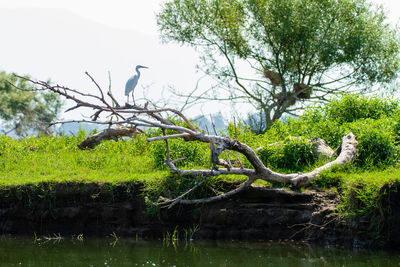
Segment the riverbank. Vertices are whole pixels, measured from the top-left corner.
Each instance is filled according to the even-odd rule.
[[[28,185],[3,187],[0,193],[0,233],[15,235],[47,235],[59,234],[66,237],[76,235],[105,237],[115,232],[118,236],[148,239],[162,239],[166,233],[173,234],[174,230],[182,237],[190,231],[195,239],[239,240],[252,241],[287,240],[304,241],[327,245],[341,245],[360,248],[387,247],[394,249],[400,248],[400,232],[396,227],[400,222],[400,199],[399,186],[388,188],[390,197],[386,207],[391,210],[391,216],[380,222],[385,235],[380,237],[370,231],[366,218],[354,216],[345,220],[337,214],[337,208],[340,202],[338,195],[331,191],[326,192],[310,191],[298,192],[280,189],[270,189],[262,187],[252,187],[230,199],[199,206],[177,206],[171,209],[160,210],[146,203],[143,184],[137,182],[116,184],[98,183],[64,183]]]
[[[270,240],[292,239],[365,246],[389,246],[398,247],[399,233],[396,227],[399,223],[400,148],[400,104],[389,100],[349,95],[325,105],[308,108],[302,116],[275,124],[263,134],[254,134],[247,126],[231,124],[227,129],[227,136],[236,139],[252,148],[266,167],[281,173],[307,173],[333,160],[316,157],[308,140],[318,137],[324,139],[331,148],[339,147],[341,138],[349,132],[353,132],[358,142],[358,153],[351,164],[326,170],[306,188],[288,188],[287,184],[272,184],[256,180],[256,187],[227,200],[202,206],[177,206],[172,209],[159,211],[155,204],[161,198],[174,199],[194,187],[197,187],[184,197],[191,199],[210,197],[229,191],[245,180],[247,176],[231,175],[212,177],[179,176],[171,174],[163,164],[166,157],[166,147],[164,142],[147,142],[145,138],[163,135],[160,130],[149,131],[135,138],[103,142],[91,150],[80,150],[77,146],[88,135],[82,131],[76,136],[62,135],[14,139],[0,135],[0,233],[31,234],[51,234],[61,232],[67,235],[108,235],[113,232],[128,236],[148,238],[161,238],[163,233],[172,233],[177,225],[180,233],[200,227],[196,234],[198,238]],[[187,170],[210,169],[210,148],[207,144],[176,139],[169,141],[170,159],[186,159],[176,163],[178,168]],[[246,168],[252,168],[247,159],[240,156],[240,164]],[[227,160],[237,158],[236,153],[220,156]]]

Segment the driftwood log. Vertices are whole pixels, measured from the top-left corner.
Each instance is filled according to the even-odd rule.
[[[134,138],[134,137],[143,132],[135,127],[116,126],[118,127],[113,128],[109,128],[102,131],[91,136],[90,136],[80,143],[78,146],[81,149],[91,149],[100,144],[102,141],[107,140],[113,140],[117,141],[119,137],[130,137]]]
[[[331,168],[335,165],[341,165],[349,163],[354,159],[357,151],[357,142],[354,134],[350,133],[343,137],[340,149],[340,153],[336,159],[307,173],[300,173],[286,174],[275,172],[265,166],[253,149],[237,140],[231,138],[207,134],[194,127],[186,117],[180,112],[172,108],[156,109],[149,109],[147,105],[142,106],[125,104],[124,106],[119,105],[111,93],[105,94],[100,87],[90,75],[86,73],[99,91],[97,95],[83,93],[77,90],[58,85],[52,85],[43,81],[36,81],[19,76],[18,77],[31,83],[39,90],[49,90],[75,102],[76,106],[69,109],[88,108],[94,110],[91,121],[83,120],[79,122],[85,122],[109,125],[123,125],[129,128],[137,127],[162,128],[163,135],[146,139],[150,142],[157,141],[164,141],[166,145],[167,155],[165,162],[169,167],[171,172],[181,175],[209,177],[227,174],[234,175],[244,175],[248,177],[246,181],[235,189],[216,196],[200,199],[186,199],[189,193],[196,189],[200,183],[175,199],[162,199],[159,204],[162,207],[171,207],[177,204],[200,204],[227,198],[247,188],[259,179],[271,182],[281,182],[297,187],[305,186],[318,177],[322,171]],[[181,170],[176,167],[170,155],[168,139],[183,138],[186,142],[198,141],[210,144],[212,169],[200,170]],[[222,161],[219,157],[221,153],[228,150],[235,151],[247,158],[253,168],[234,167],[230,164]],[[176,125],[169,119],[173,114],[186,123],[185,127]],[[106,117],[115,116],[119,119],[113,122],[100,120],[102,113]],[[325,142],[316,139],[316,147],[322,147]],[[169,135],[165,135],[167,129],[175,133]],[[110,136],[109,133],[103,132],[103,136]],[[93,140],[98,140],[102,137],[96,136]],[[222,165],[227,168],[220,168],[216,165]]]

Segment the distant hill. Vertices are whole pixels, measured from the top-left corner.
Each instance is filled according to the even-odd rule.
[[[225,125],[223,116],[219,111],[219,113],[211,115],[212,116],[207,118],[207,117],[203,115],[197,117],[193,120],[197,123],[201,130],[203,130],[207,131],[211,134],[214,134],[214,130],[213,123],[217,132],[225,132],[226,130],[226,125]],[[212,125],[211,118],[212,117],[213,124]]]

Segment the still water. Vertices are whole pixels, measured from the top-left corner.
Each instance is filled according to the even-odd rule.
[[[357,251],[342,249],[334,247],[327,248],[300,243],[253,243],[231,242],[205,242],[197,241],[191,242],[167,243],[160,241],[153,241],[149,242],[124,239],[117,240],[111,237],[106,239],[64,238],[60,240],[41,240],[35,243],[33,238],[20,238],[0,237],[0,267],[19,266],[36,266],[40,267],[73,266],[178,266],[274,266],[282,267],[295,266],[400,266],[400,253],[393,253],[381,251]]]

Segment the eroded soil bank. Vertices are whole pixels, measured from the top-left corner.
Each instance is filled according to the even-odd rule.
[[[336,194],[332,193],[311,191],[303,193],[258,187],[253,187],[237,195],[231,199],[200,206],[177,206],[172,209],[157,210],[146,206],[142,184],[128,184],[114,185],[87,183],[67,183],[51,185],[45,184],[35,187],[23,186],[4,189],[0,192],[0,233],[16,235],[46,235],[59,234],[63,236],[79,235],[90,236],[107,236],[114,232],[120,237],[162,238],[167,231],[171,233],[176,228],[181,235],[198,225],[199,229],[193,238],[258,241],[297,240],[323,244],[342,245],[356,247],[365,247],[384,246],[392,248],[400,248],[400,231],[397,226],[400,225],[400,193],[392,192],[390,204],[391,216],[385,224],[387,233],[385,240],[374,238],[363,225],[363,218],[355,218],[349,223],[341,219],[335,212],[339,200]]]

